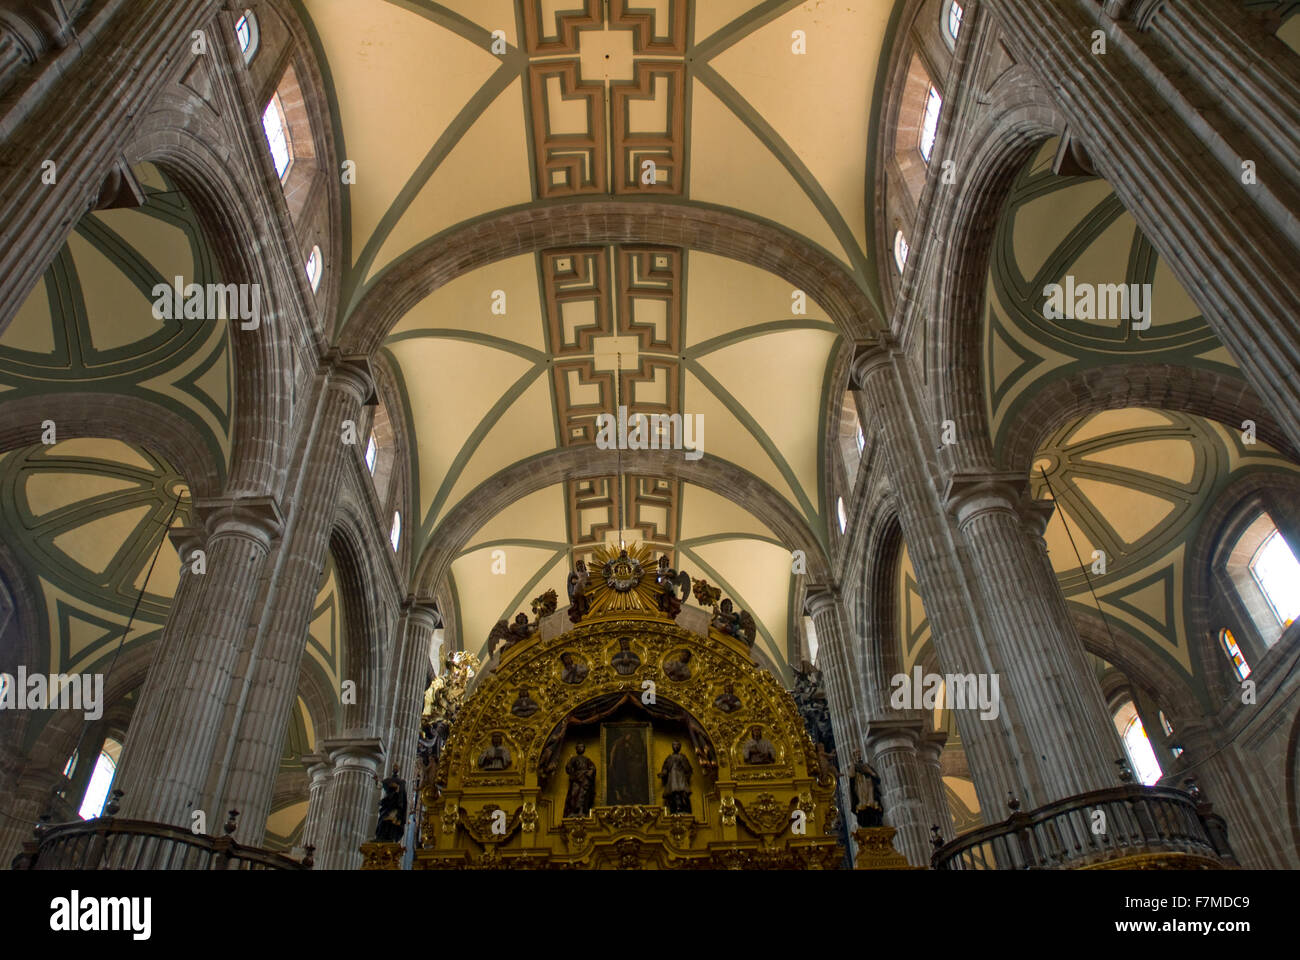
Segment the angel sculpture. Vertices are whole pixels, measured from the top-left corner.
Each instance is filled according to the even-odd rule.
[[[590,576],[584,560],[579,559],[576,563],[574,571],[568,577],[567,586],[570,603],[568,615],[571,623],[578,624],[590,609],[591,602],[586,592],[590,584]]]
[[[661,591],[658,598],[658,609],[675,619],[680,611],[683,602],[689,598],[691,589],[691,579],[686,572],[671,569],[668,555],[664,554],[659,557],[655,580]],[[677,593],[679,588],[681,592],[680,598]]]
[[[706,607],[712,607],[716,613],[717,606],[721,596],[721,590],[715,587],[711,587],[706,580],[701,579],[693,582],[695,598],[700,605]]]
[[[532,611],[539,625],[541,619],[554,613],[558,606],[558,598],[555,589],[550,589],[533,600],[531,606]]]

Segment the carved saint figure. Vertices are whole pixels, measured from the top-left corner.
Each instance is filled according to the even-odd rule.
[[[379,815],[375,835],[375,842],[400,843],[404,832],[407,816],[407,797],[405,780],[399,777],[399,767],[394,766],[392,774],[381,782],[383,793],[379,806]]]
[[[540,706],[529,694],[528,687],[524,686],[520,690],[511,708],[512,715],[526,718],[538,712]]]
[[[723,692],[716,697],[713,702],[715,709],[725,713],[730,713],[741,708],[742,704],[740,700],[734,693],[734,685],[729,682],[724,685]]]
[[[561,662],[563,666],[561,676],[562,682],[573,684],[579,684],[587,677],[590,668],[582,661],[574,657],[572,653],[566,652],[561,654]]]
[[[504,739],[502,733],[492,733],[491,738],[491,745],[483,750],[478,760],[478,768],[485,770],[506,770],[511,764],[512,760],[509,748],[504,745]]]
[[[596,784],[596,767],[593,761],[585,757],[585,745],[579,742],[576,746],[576,754],[566,764],[565,771],[568,776],[568,786],[563,817],[587,817],[594,803]]]
[[[574,571],[568,577],[567,586],[570,603],[568,615],[571,622],[576,624],[586,615],[590,608],[590,600],[586,593],[590,583],[590,576],[584,560],[579,559],[576,563]]]
[[[742,748],[742,755],[745,763],[757,765],[774,763],[776,759],[775,749],[772,743],[764,737],[762,727],[754,724],[750,729],[750,739],[746,741]]]
[[[678,656],[665,661],[663,665],[664,674],[672,680],[682,682],[689,680],[692,672],[690,665],[692,654],[689,649],[683,649]]]
[[[852,804],[859,827],[877,827],[883,825],[883,809],[880,802],[880,779],[878,774],[870,764],[864,761],[860,750],[855,749],[853,755],[852,778],[850,783]]]
[[[671,569],[668,555],[664,554],[659,557],[655,578],[660,591],[657,603],[660,610],[675,619],[681,609],[682,603],[690,596],[691,582],[688,574]],[[676,593],[680,587],[681,597]]]
[[[670,814],[690,814],[690,782],[692,767],[688,759],[681,752],[681,743],[675,741],[672,745],[672,752],[665,760],[659,774],[662,783],[665,804]]]
[[[641,663],[640,656],[630,649],[630,640],[626,638],[619,638],[619,645],[620,649],[611,659],[611,663],[617,673],[622,676],[629,676],[638,669]]]

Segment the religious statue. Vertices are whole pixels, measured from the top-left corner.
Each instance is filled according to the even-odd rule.
[[[659,556],[655,579],[660,591],[658,598],[658,609],[674,619],[680,612],[682,603],[690,596],[691,582],[689,575],[684,571],[671,570],[668,554]],[[681,597],[676,593],[680,587]]]
[[[585,745],[579,742],[576,746],[576,753],[564,767],[569,779],[563,817],[587,817],[594,803],[596,786],[596,767],[593,761],[585,757]]]
[[[716,697],[713,702],[713,706],[718,710],[725,713],[730,713],[741,708],[742,704],[740,700],[734,693],[734,686],[730,681],[724,685],[723,692]]]
[[[587,676],[590,668],[582,661],[576,658],[569,652],[563,652],[561,656],[562,669],[561,678],[563,682],[571,684],[580,684]]]
[[[527,718],[540,711],[540,706],[529,694],[528,687],[524,686],[520,690],[511,707],[511,713],[516,716]]]
[[[626,676],[633,674],[639,667],[641,663],[640,656],[630,649],[630,640],[626,638],[619,638],[619,645],[620,649],[611,659],[611,664],[619,675]]]
[[[664,761],[659,776],[663,785],[663,793],[666,806],[670,814],[690,814],[690,782],[692,767],[689,761],[681,752],[681,742],[673,741],[672,752]]]
[[[682,682],[689,680],[691,676],[690,662],[692,657],[692,652],[688,649],[683,649],[676,657],[666,660],[663,665],[663,669],[666,676],[675,681]]]
[[[478,767],[483,770],[504,770],[510,767],[512,760],[509,748],[504,745],[504,739],[502,733],[492,733],[491,738],[491,745],[483,750],[478,760]]]
[[[506,621],[499,621],[490,634],[489,641],[495,638],[499,638],[505,641],[498,649],[502,654],[516,644],[528,638],[537,630],[538,624],[530,624],[527,615],[521,612],[516,615],[514,622],[507,626]]]
[[[735,611],[733,601],[728,598],[722,600],[720,606],[714,613],[712,625],[721,632],[741,640],[752,648],[756,636],[756,625],[751,615],[745,610]]]
[[[850,783],[851,797],[855,816],[860,827],[880,827],[883,823],[883,810],[880,800],[880,777],[871,765],[864,761],[860,750],[855,749],[853,754],[852,777]]]
[[[555,589],[549,589],[531,601],[531,608],[536,620],[531,630],[536,631],[542,619],[556,612],[558,605],[558,598]]]
[[[375,833],[375,842],[390,843],[400,843],[405,831],[408,804],[405,780],[399,777],[399,767],[394,766],[392,774],[381,781],[383,792],[379,806],[379,815]]]
[[[700,579],[693,581],[693,592],[696,599],[701,606],[715,608],[716,613],[716,607],[721,596],[721,590],[708,584],[707,580]]]
[[[754,724],[750,729],[750,738],[742,747],[742,756],[745,763],[757,765],[771,764],[776,761],[775,749],[772,743],[764,737],[762,727]]]
[[[590,576],[584,560],[579,559],[576,563],[574,571],[570,573],[567,583],[567,590],[570,601],[568,615],[571,622],[577,625],[590,609],[590,600],[586,592],[590,584]]]
[[[825,693],[821,671],[805,661],[795,673],[795,686],[792,695],[810,737],[816,743],[823,744],[829,752],[835,752],[835,746],[828,701]]]
[[[819,783],[826,785],[832,784],[838,779],[838,771],[836,766],[834,753],[828,753],[822,743],[815,743],[817,754],[817,779]]]

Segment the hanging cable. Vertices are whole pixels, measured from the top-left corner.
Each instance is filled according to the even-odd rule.
[[[1106,629],[1113,647],[1115,643],[1115,638],[1109,620],[1102,609],[1087,566],[1083,563],[1081,555],[1065,517],[1064,512],[1060,508],[1061,502],[1057,497],[1044,469],[1040,466],[1040,474],[1045,483],[1053,501],[1057,504],[1060,517],[1081,570],[1084,576],[1098,612]]]

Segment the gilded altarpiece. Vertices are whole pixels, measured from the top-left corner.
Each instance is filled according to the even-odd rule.
[[[605,546],[594,551],[588,613],[571,625],[564,608],[548,616],[533,635],[508,646],[463,705],[441,757],[436,778],[421,791],[422,825],[413,868],[709,869],[724,868],[835,868],[845,856],[837,841],[834,774],[818,765],[817,754],[790,695],[752,657],[744,641],[717,631],[702,607],[682,607],[675,618],[659,609],[663,587],[656,583],[652,551],[640,545],[621,558]],[[580,747],[595,767],[586,815],[574,810],[573,773],[592,772],[582,760],[570,765]],[[576,807],[586,807],[580,785]],[[649,802],[615,803],[621,797]]]

